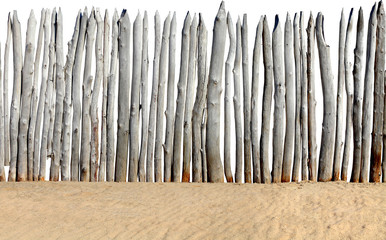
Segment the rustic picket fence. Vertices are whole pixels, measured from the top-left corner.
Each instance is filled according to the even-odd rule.
[[[9,165],[9,181],[45,181],[47,159],[51,158],[50,181],[74,181],[163,182],[224,182],[224,175],[227,182],[250,183],[347,180],[351,149],[350,142],[354,139],[351,182],[378,182],[386,180],[386,164],[381,168],[382,156],[386,156],[386,134],[386,107],[384,95],[385,43],[385,16],[383,2],[376,3],[371,10],[368,26],[366,59],[364,55],[364,22],[362,8],[358,13],[356,29],[350,13],[347,25],[342,11],[339,36],[339,67],[336,96],[331,63],[330,50],[324,38],[323,14],[318,12],[315,23],[311,13],[306,27],[303,13],[295,14],[294,20],[287,14],[283,32],[277,15],[272,33],[268,26],[268,19],[263,15],[257,26],[252,59],[252,77],[249,68],[247,15],[234,24],[222,1],[215,20],[210,61],[207,61],[208,32],[201,15],[192,17],[188,12],[183,25],[177,101],[174,99],[176,62],[176,15],[169,14],[164,22],[161,36],[161,18],[156,12],[154,31],[155,40],[150,107],[148,103],[149,74],[148,37],[148,15],[139,13],[132,25],[126,10],[119,16],[116,10],[111,21],[107,9],[103,20],[98,9],[78,13],[72,38],[64,62],[63,41],[63,18],[61,10],[42,10],[37,42],[35,38],[37,21],[32,10],[28,22],[23,60],[20,24],[16,11],[9,15],[7,36],[5,45],[3,82],[0,86],[0,137],[0,180],[5,181],[4,165]],[[317,154],[315,107],[315,38],[318,50],[323,97],[323,121],[319,160]],[[264,82],[261,121],[261,136],[258,135],[258,94],[260,58],[262,53]],[[11,105],[8,103],[9,59],[11,48],[13,55],[13,88]],[[224,154],[220,152],[221,101],[224,100]],[[273,102],[272,172],[269,165],[272,98]],[[231,156],[231,122],[234,118],[236,154]],[[354,52],[348,50],[356,30],[356,46]],[[346,85],[347,107],[343,106],[343,85]],[[230,90],[232,85],[234,90],[233,103],[235,116],[231,116],[232,98]],[[225,66],[225,91],[223,96],[222,86],[224,62]],[[225,44],[229,36],[229,50],[225,61]],[[231,159],[235,159],[235,176],[231,168]],[[117,110],[118,114],[116,133],[114,114]],[[95,75],[90,71],[95,57]],[[102,98],[102,109],[98,111],[98,101]],[[118,86],[118,106],[114,106]],[[343,112],[345,108],[347,118],[344,126]],[[240,93],[241,80],[243,89],[243,100]]]

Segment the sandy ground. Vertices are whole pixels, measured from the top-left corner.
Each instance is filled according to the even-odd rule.
[[[0,239],[386,239],[386,184],[311,183],[258,185],[244,184],[183,184],[107,183],[65,183],[42,182],[38,183],[0,183],[0,202],[2,209],[0,224]]]

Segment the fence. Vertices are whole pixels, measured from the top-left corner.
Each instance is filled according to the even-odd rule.
[[[138,13],[132,25],[126,10],[122,11],[121,16],[115,11],[111,21],[107,10],[103,20],[98,8],[78,13],[72,38],[64,62],[63,31],[63,18],[61,9],[43,9],[35,43],[37,21],[32,10],[28,21],[25,50],[23,59],[21,26],[16,11],[8,17],[8,28],[5,46],[3,84],[0,84],[0,137],[0,180],[5,181],[4,165],[9,165],[8,181],[44,181],[47,169],[46,160],[51,160],[49,181],[90,181],[193,182],[224,182],[224,175],[227,182],[265,183],[280,182],[347,180],[350,155],[353,151],[352,182],[378,182],[386,180],[386,164],[381,164],[385,153],[386,112],[384,100],[385,38],[385,19],[383,3],[375,4],[371,10],[368,26],[366,54],[364,58],[364,25],[363,10],[359,10],[356,26],[350,12],[347,25],[342,11],[339,36],[338,82],[333,81],[330,50],[324,38],[323,13],[318,13],[315,21],[311,13],[307,24],[303,13],[295,14],[293,23],[288,13],[283,30],[278,15],[272,33],[269,28],[267,17],[262,16],[257,26],[252,59],[252,75],[250,76],[248,49],[248,23],[246,14],[234,24],[222,1],[215,19],[210,59],[207,59],[208,32],[201,14],[193,17],[188,13],[183,24],[178,84],[175,90],[177,16],[169,14],[164,22],[161,36],[161,20],[157,11],[154,18],[154,53],[151,92],[149,97],[148,15]],[[323,122],[319,158],[317,152],[315,100],[315,38],[317,47],[323,95]],[[8,104],[9,60],[10,50],[13,55],[13,83],[12,102]],[[261,133],[259,137],[258,87],[260,75],[264,75],[261,118]],[[231,121],[235,124],[236,155],[231,154]],[[272,146],[272,172],[269,157],[272,111],[273,115]],[[356,31],[356,46],[354,52],[348,50]],[[222,101],[224,104],[224,129],[220,130],[221,124]],[[344,85],[347,93],[347,107],[343,106]],[[219,149],[223,130],[224,153]],[[225,68],[225,93],[222,88],[224,64]],[[264,71],[260,74],[260,60],[262,56]],[[234,158],[236,168],[233,176],[231,165]],[[225,46],[229,36],[229,49],[227,57]],[[231,89],[233,84],[233,117]],[[95,61],[95,75],[91,72]],[[344,125],[344,109],[347,117]],[[177,100],[173,99],[177,89]]]

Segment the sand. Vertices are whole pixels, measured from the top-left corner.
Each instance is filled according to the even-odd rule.
[[[184,183],[177,184],[115,183],[66,183],[41,182],[37,183],[0,183],[0,202],[2,209],[0,224],[0,239],[386,239],[386,184],[311,183],[272,184],[268,185],[248,184],[206,184]]]

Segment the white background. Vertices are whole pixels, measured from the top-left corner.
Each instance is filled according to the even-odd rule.
[[[123,8],[127,9],[132,23],[139,11],[142,15],[146,9],[149,16],[149,99],[151,88],[153,51],[154,45],[154,32],[153,17],[156,10],[160,12],[162,28],[163,22],[169,12],[177,11],[177,42],[176,63],[179,64],[181,33],[185,13],[189,10],[192,15],[202,13],[209,33],[208,46],[208,60],[210,56],[213,22],[221,1],[202,0],[188,1],[175,1],[171,0],[157,1],[152,0],[130,1],[119,1],[111,0],[107,1],[95,0],[62,1],[54,0],[31,0],[29,1],[3,1],[0,10],[0,38],[2,53],[6,36],[7,15],[9,11],[17,10],[22,29],[23,45],[25,40],[26,25],[30,10],[34,10],[37,21],[37,35],[40,18],[40,12],[42,8],[61,7],[64,21],[64,47],[71,38],[77,12],[87,6],[90,11],[93,6],[100,8],[102,15],[107,8],[111,19],[115,7],[120,15]],[[290,13],[292,20],[296,12],[304,11],[306,23],[311,10],[315,19],[317,14],[320,10],[325,15],[325,35],[326,41],[331,47],[331,59],[334,76],[335,92],[337,87],[337,66],[339,22],[341,12],[343,8],[347,20],[351,6],[354,8],[354,28],[356,32],[356,20],[358,8],[363,6],[365,23],[365,41],[367,37],[367,25],[370,11],[374,2],[362,0],[358,1],[347,0],[343,1],[317,1],[297,0],[287,1],[283,0],[269,1],[259,1],[227,0],[225,4],[226,11],[230,11],[235,24],[238,16],[242,17],[244,13],[248,13],[249,39],[249,58],[251,62],[256,28],[261,15],[267,15],[271,32],[273,28],[275,14],[279,14],[281,26],[283,30],[286,13]],[[318,58],[316,54],[315,68],[316,72],[315,79],[317,107],[316,105],[318,154],[319,150],[322,121],[323,103]],[[259,108],[260,113],[263,84],[263,74],[262,61],[260,61]],[[232,144],[232,169],[234,174],[234,164],[235,144]],[[12,81],[9,86],[9,104],[12,96]],[[176,65],[176,85],[178,81],[179,66]],[[229,41],[227,36],[225,59],[228,52]],[[234,141],[234,123],[232,118],[232,141]],[[354,34],[351,48],[353,49],[355,44],[355,32]],[[349,174],[350,178],[352,161],[350,157]],[[10,80],[12,80],[12,68],[9,68]],[[12,64],[12,52],[9,60]],[[233,83],[231,92],[233,96]],[[252,64],[250,61],[250,73]],[[314,52],[317,54],[317,47]],[[223,132],[223,125],[220,130]]]

